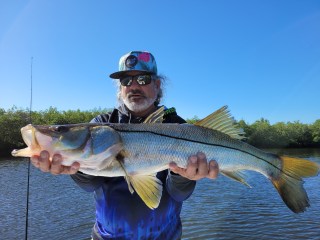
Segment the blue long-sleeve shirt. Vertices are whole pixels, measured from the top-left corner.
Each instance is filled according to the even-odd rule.
[[[76,183],[82,188],[87,191],[94,192],[96,207],[96,222],[93,229],[92,234],[93,239],[171,239],[181,239],[182,229],[180,215],[183,201],[187,199],[192,193],[195,187],[195,181],[192,181],[170,172],[168,169],[157,173],[157,177],[163,182],[163,189],[162,196],[158,209],[150,210],[136,193],[130,194],[127,183],[123,177],[100,177],[87,175],[80,172],[72,176]],[[115,109],[110,113],[97,116],[92,122],[131,123],[141,123],[145,119],[139,118],[135,118],[122,109]],[[170,109],[165,114],[163,123],[186,123],[183,119],[178,116],[174,110]]]

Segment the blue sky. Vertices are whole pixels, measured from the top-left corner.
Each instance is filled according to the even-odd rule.
[[[320,1],[273,0],[259,1],[219,0],[186,1],[114,0],[105,1],[63,0],[0,0],[0,108],[8,109],[14,106],[28,109],[30,101],[30,73],[31,57],[33,57],[33,110],[46,110],[51,106],[61,110],[77,109],[86,110],[97,108],[111,108],[117,105],[114,85],[108,77],[110,73],[117,71],[119,58],[124,54],[132,50],[146,50],[154,53],[158,66],[158,71],[167,77],[164,104],[168,107],[174,106],[181,117],[188,118],[195,116],[202,118],[224,105],[228,105],[234,118],[251,123],[263,117],[272,123],[292,121],[311,123],[320,118]]]

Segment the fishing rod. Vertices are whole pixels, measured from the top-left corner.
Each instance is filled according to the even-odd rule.
[[[30,167],[31,163],[30,158],[28,158],[28,162],[27,173],[28,171],[27,180],[27,194],[26,192],[27,197],[26,204],[26,208],[25,233],[25,240],[29,239],[28,238],[28,225],[29,213],[29,201],[30,179]],[[32,109],[33,91],[33,75],[32,77],[33,70],[33,57],[31,57],[31,67],[30,86],[30,96],[29,115],[29,123],[32,124]]]

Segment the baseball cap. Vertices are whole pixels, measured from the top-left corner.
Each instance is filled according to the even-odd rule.
[[[127,73],[132,71],[139,72],[146,74],[153,74],[157,75],[157,67],[156,62],[154,57],[151,53],[144,51],[132,51],[120,57],[119,66],[119,71],[110,74],[110,78],[117,79],[122,78],[120,77],[126,76]]]

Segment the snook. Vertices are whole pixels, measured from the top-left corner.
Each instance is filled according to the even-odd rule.
[[[319,167],[316,163],[303,159],[280,156],[262,151],[244,142],[240,141],[242,132],[233,126],[233,121],[229,114],[227,107],[223,107],[209,116],[193,125],[185,124],[161,124],[164,111],[163,107],[147,118],[144,124],[94,124],[56,125],[50,126],[28,125],[21,129],[23,138],[28,147],[24,149],[12,151],[12,156],[29,157],[39,154],[42,150],[47,150],[51,156],[55,153],[61,154],[63,158],[63,164],[68,166],[76,161],[80,163],[80,171],[90,175],[111,177],[124,176],[128,183],[128,187],[131,192],[136,191],[149,208],[153,209],[158,207],[162,193],[162,182],[156,178],[156,173],[167,168],[170,162],[174,162],[181,167],[186,167],[188,157],[199,151],[205,153],[208,159],[215,159],[219,165],[220,173],[248,186],[241,171],[250,170],[258,172],[270,179],[287,206],[295,213],[303,212],[309,206],[309,200],[303,185],[302,178],[316,176],[319,172]]]

